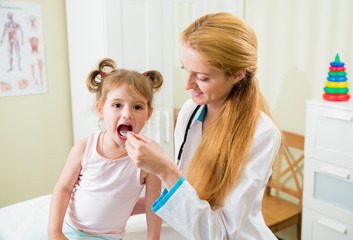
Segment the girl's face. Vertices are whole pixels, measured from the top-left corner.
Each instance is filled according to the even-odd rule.
[[[182,47],[182,55],[181,59],[183,67],[185,71],[185,81],[184,88],[191,91],[192,98],[195,103],[199,105],[207,104],[209,108],[210,107],[215,108],[221,108],[227,97],[232,89],[234,84],[243,78],[244,76],[241,77],[237,75],[236,77],[232,76],[226,76],[223,72],[213,68],[209,65],[204,62],[201,54],[191,47],[184,45]]]
[[[147,100],[146,98],[130,90],[125,84],[121,86],[116,88],[109,91],[107,95],[106,101],[102,108],[97,103],[97,110],[100,115],[104,120],[107,132],[113,139],[118,145],[124,144],[127,138],[125,134],[129,131],[132,131],[136,133],[140,132],[144,126],[146,121],[150,118],[153,111],[153,109],[148,109]]]

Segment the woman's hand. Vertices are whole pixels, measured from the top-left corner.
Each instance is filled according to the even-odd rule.
[[[169,190],[177,181],[182,176],[177,167],[167,153],[154,141],[144,136],[129,132],[127,135],[127,140],[125,144],[126,149],[129,156],[135,163],[137,167],[145,171],[153,174],[162,180]]]
[[[127,140],[125,146],[129,156],[135,162],[136,166],[147,172],[151,173],[161,178],[164,174],[166,167],[171,160],[167,153],[154,141],[144,136],[129,132],[127,136]]]

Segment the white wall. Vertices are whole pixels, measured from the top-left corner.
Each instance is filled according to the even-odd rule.
[[[274,118],[282,129],[302,134],[305,132],[305,101],[314,98],[321,100],[330,62],[334,61],[335,55],[339,53],[341,60],[346,63],[348,82],[352,82],[350,78],[353,71],[353,33],[352,29],[353,23],[353,1],[348,0],[245,0],[245,7],[244,18],[256,32],[258,39],[259,60],[258,65],[258,77],[261,89],[271,108]]]
[[[301,134],[305,134],[306,101],[310,99],[322,99],[323,90],[329,69],[329,63],[333,61],[337,52],[340,56],[342,61],[346,63],[346,70],[349,83],[353,81],[349,78],[353,73],[353,33],[352,29],[353,23],[353,1],[349,0],[245,0],[244,18],[254,30],[258,38],[258,52],[259,56],[257,76],[259,80],[260,87],[280,128],[289,131]],[[288,240],[296,239],[296,228],[294,226],[277,233],[278,236]],[[289,181],[287,185],[293,183]]]

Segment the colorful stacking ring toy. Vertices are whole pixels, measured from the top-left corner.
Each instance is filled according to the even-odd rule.
[[[346,82],[333,82],[327,81],[326,84],[327,87],[336,88],[344,88],[348,86],[348,83]]]
[[[325,87],[324,90],[326,93],[335,94],[344,94],[348,92],[350,90],[347,88],[337,88]]]
[[[346,76],[346,72],[330,72],[332,71],[328,72],[329,77],[330,76],[337,77],[341,77]]]
[[[333,62],[330,63],[331,67],[343,67],[344,65],[344,63],[342,62],[335,62],[337,61]]]
[[[330,67],[329,70],[332,71],[337,72],[341,72],[345,71],[345,67]]]
[[[347,77],[343,76],[345,77],[341,77],[337,76],[336,77],[332,76],[328,76],[327,79],[329,82],[345,82],[347,81]]]
[[[348,93],[349,89],[346,87],[348,86],[346,74],[345,70],[344,63],[340,61],[339,55],[337,54],[335,58],[335,61],[330,63],[330,65],[326,85],[326,87],[324,87],[324,92],[323,97],[325,100],[332,101],[347,101],[350,99],[350,95]]]
[[[323,96],[324,99],[330,101],[348,101],[350,99],[350,95],[348,93],[344,94],[334,94],[324,93]]]

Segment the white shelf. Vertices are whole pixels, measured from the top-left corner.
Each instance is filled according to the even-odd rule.
[[[353,239],[353,102],[330,102],[323,100],[311,100],[307,102],[307,115],[306,120],[304,174],[302,239],[305,240]]]

